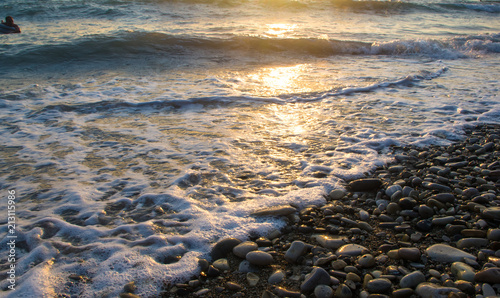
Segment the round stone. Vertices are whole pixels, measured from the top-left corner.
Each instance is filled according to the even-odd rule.
[[[346,285],[341,283],[335,292],[335,297],[342,298],[351,298],[353,294],[352,293],[351,289]]]
[[[434,210],[430,207],[426,205],[420,205],[418,208],[418,212],[421,217],[425,219],[432,217],[434,214]]]
[[[367,254],[360,256],[357,261],[359,265],[363,268],[369,268],[374,266],[375,264],[375,258],[370,254]]]
[[[419,271],[415,271],[413,272],[408,274],[403,277],[400,281],[400,287],[403,288],[413,288],[417,287],[420,283],[422,283],[426,281],[425,275],[421,272]]]
[[[492,267],[480,271],[475,274],[474,281],[477,282],[481,282],[490,283],[492,284],[499,283],[500,279],[500,268],[496,267]]]
[[[217,260],[221,258],[225,258],[229,252],[231,252],[233,248],[242,242],[241,240],[234,238],[228,238],[220,241],[214,246],[211,252],[211,255],[213,260]]]
[[[259,276],[254,273],[250,272],[246,274],[247,281],[251,287],[257,285],[258,282],[260,278],[259,277]]]
[[[370,280],[366,285],[366,290],[371,293],[384,293],[388,292],[391,288],[392,284],[390,280],[385,278],[377,278]]]
[[[421,297],[449,297],[448,294],[453,293],[458,293],[461,291],[456,288],[450,287],[444,287],[440,285],[433,283],[429,282],[426,282],[419,284],[416,289],[416,293]]]
[[[500,229],[489,229],[487,233],[487,239],[491,240],[492,241],[500,241]]]
[[[314,294],[316,298],[332,298],[334,293],[332,288],[330,286],[324,285],[318,285],[314,290]]]
[[[331,200],[341,200],[345,195],[345,191],[340,189],[337,189],[332,191],[328,194],[328,198]]]
[[[267,266],[273,263],[274,261],[272,255],[266,252],[260,251],[252,251],[248,253],[247,252],[246,258],[251,264],[259,266]]]
[[[232,250],[235,255],[241,258],[246,258],[246,254],[251,251],[254,251],[258,249],[258,245],[254,242],[250,241],[246,241],[246,242],[241,243],[234,247],[233,250]]]
[[[386,194],[390,199],[396,192],[401,191],[402,193],[403,188],[399,185],[391,185],[393,186],[389,186],[385,191]]]
[[[475,273],[474,269],[470,266],[464,263],[460,262],[454,262],[451,267],[451,271],[454,276],[459,280],[463,280],[471,282],[475,281],[474,280]]]

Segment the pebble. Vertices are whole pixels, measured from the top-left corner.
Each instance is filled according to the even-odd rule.
[[[489,229],[487,233],[487,239],[494,241],[500,241],[500,229]]]
[[[314,294],[316,298],[332,298],[334,294],[333,290],[330,286],[324,285],[317,285],[314,290]]]
[[[482,288],[482,292],[484,297],[498,297],[497,293],[495,291],[492,287],[492,286],[487,283],[483,283]]]
[[[452,262],[461,261],[465,258],[467,258],[475,260],[477,258],[472,255],[461,250],[450,246],[445,244],[435,244],[428,248],[427,247],[426,253],[432,260],[440,262]]]
[[[332,237],[324,235],[319,235],[321,236],[316,237],[318,244],[325,248],[332,249],[336,249],[340,247],[345,244],[346,239],[343,237],[338,236],[336,237]]]
[[[393,186],[389,186],[385,191],[386,194],[390,199],[396,192],[401,191],[402,193],[403,188],[399,185],[391,185]]]
[[[406,275],[401,279],[399,284],[401,288],[413,288],[417,287],[420,283],[422,283],[426,281],[425,275],[421,272],[419,271],[415,271]]]
[[[280,206],[276,206],[260,209],[255,211],[251,213],[251,215],[256,216],[284,216],[292,214],[296,212],[296,208],[293,207],[289,205],[278,205]]]
[[[459,292],[461,291],[456,288],[450,287],[444,287],[440,285],[433,283],[427,282],[425,282],[418,285],[415,292],[422,298],[449,297],[449,293],[461,293]]]
[[[483,218],[494,220],[500,220],[500,207],[488,207],[483,210],[481,214]]]
[[[411,261],[416,262],[420,261],[421,255],[420,251],[418,248],[414,247],[410,248],[402,248],[398,249],[398,257],[402,259]]]
[[[457,248],[462,249],[466,248],[479,247],[483,247],[487,246],[489,242],[487,239],[481,238],[463,238],[458,241],[456,245],[457,245]]]
[[[370,254],[364,254],[357,259],[358,264],[363,268],[369,268],[374,266],[375,264],[375,258]]]
[[[496,267],[491,267],[482,270],[476,273],[474,279],[475,282],[482,282],[495,284],[496,283],[500,283],[500,268]]]
[[[259,268],[253,265],[249,262],[247,260],[243,260],[239,265],[238,271],[241,273],[256,272],[260,271],[259,270]]]
[[[339,200],[343,199],[345,195],[345,191],[340,189],[337,189],[332,191],[328,194],[328,198],[331,200]]]
[[[228,238],[218,242],[213,248],[211,252],[211,256],[213,260],[217,260],[221,258],[225,258],[229,252],[230,253],[233,249],[233,248],[242,242],[241,240],[234,238]]]
[[[342,257],[343,256],[357,256],[359,255],[368,253],[369,251],[366,247],[356,244],[346,244],[339,248],[336,252],[337,255]]]
[[[246,258],[246,254],[251,251],[254,251],[258,249],[258,247],[257,243],[251,241],[247,241],[242,243],[241,243],[234,247],[232,251],[234,252],[232,253],[241,258]]]
[[[342,298],[351,298],[353,295],[351,290],[347,285],[343,284],[342,284],[338,286],[335,292],[335,297]]]
[[[366,178],[364,179],[360,179],[349,182],[348,187],[352,192],[365,192],[376,191],[382,185],[382,181],[380,179],[372,178]]]
[[[421,217],[425,219],[432,217],[434,214],[434,210],[430,207],[426,205],[420,205],[418,208],[418,212]]]
[[[376,278],[371,280],[367,283],[365,288],[368,292],[373,293],[385,293],[389,291],[392,287],[392,283],[389,279],[385,278]]]
[[[253,287],[254,286],[256,286],[259,281],[260,278],[259,277],[257,274],[250,272],[248,274],[247,272],[246,278],[249,285]]]
[[[459,280],[463,280],[467,281],[472,282],[474,281],[475,271],[472,267],[464,263],[460,262],[454,262],[451,266],[451,273]]]
[[[290,263],[295,263],[299,257],[303,255],[306,252],[307,248],[306,244],[304,242],[296,240],[297,241],[292,242],[291,246],[290,247],[285,254],[284,259]]]
[[[262,251],[252,251],[246,254],[246,260],[250,262],[251,264],[259,266],[267,266],[273,263],[274,259],[272,255],[266,252]]]
[[[303,282],[300,287],[301,291],[306,292],[308,292],[313,291],[316,286],[321,284],[325,285],[329,285],[331,283],[331,279],[330,276],[327,271],[320,267],[314,267],[314,268],[311,273],[308,274]]]
[[[229,270],[230,268],[228,262],[228,260],[224,258],[220,259],[219,259],[214,262],[213,263],[212,265],[216,268],[222,271]]]
[[[268,283],[273,285],[281,283],[284,280],[285,276],[284,272],[280,270],[278,270],[271,275],[268,280]]]

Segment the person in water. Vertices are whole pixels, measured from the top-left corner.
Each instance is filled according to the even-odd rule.
[[[2,24],[9,27],[13,28],[13,32],[11,33],[21,33],[21,31],[18,25],[15,24],[13,18],[11,16],[7,16],[5,19],[5,23],[2,19]]]

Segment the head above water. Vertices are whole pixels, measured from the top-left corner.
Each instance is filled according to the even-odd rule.
[[[14,21],[12,17],[11,16],[7,16],[5,19],[6,22],[4,23],[9,26],[14,24]]]

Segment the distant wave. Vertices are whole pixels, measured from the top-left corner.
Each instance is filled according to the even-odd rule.
[[[420,55],[436,59],[453,59],[470,57],[477,54],[500,53],[500,34],[493,34],[473,35],[439,40],[429,39],[401,40],[367,43],[367,42],[307,38],[293,39],[268,38],[249,36],[234,36],[230,38],[212,38],[189,36],[179,36],[160,33],[144,32],[123,32],[114,36],[102,35],[94,35],[82,38],[74,42],[48,45],[32,45],[28,49],[17,51],[11,49],[0,52],[0,64],[7,65],[22,65],[53,64],[74,61],[97,61],[113,59],[132,59],[150,54],[175,55],[179,57],[191,58],[200,55],[220,54],[224,53],[234,55],[250,56],[254,54],[261,55],[284,55],[288,57],[301,57],[305,56],[320,57],[326,57],[338,55],[379,55],[402,56]]]

